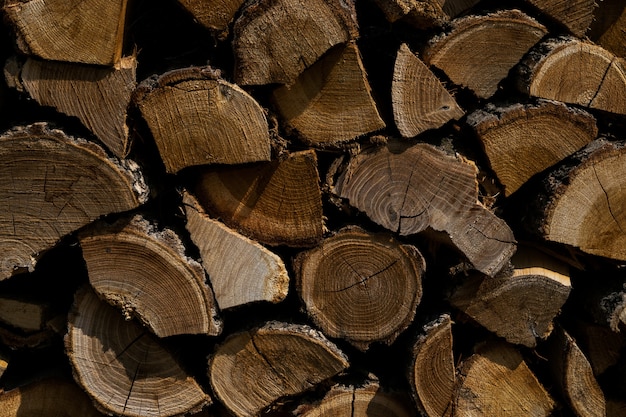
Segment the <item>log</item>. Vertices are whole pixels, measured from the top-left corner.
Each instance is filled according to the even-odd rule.
[[[529,231],[551,242],[558,242],[576,247],[587,253],[619,260],[626,260],[626,252],[624,248],[626,237],[622,227],[624,213],[621,209],[624,195],[621,191],[620,174],[626,154],[626,149],[623,142],[612,142],[602,139],[598,139],[572,157],[570,162],[554,169],[542,182],[542,186],[537,188],[536,200],[528,208],[528,220],[524,227]]]
[[[53,417],[104,417],[102,413],[98,412],[90,399],[73,381],[56,377],[58,378],[48,378],[5,392],[0,392],[0,417],[13,417],[42,415]]]
[[[118,0],[114,1],[100,0],[67,1],[63,0],[5,0],[4,5],[4,13],[15,33],[17,44],[21,52],[47,60],[61,61],[112,66],[120,60],[122,48],[126,14],[127,0]]]
[[[623,348],[626,347],[626,338],[623,332],[616,332],[604,325],[600,325],[580,319],[573,323],[570,333],[573,337],[580,349],[588,360],[596,379],[603,374],[610,368],[619,362]]]
[[[460,367],[460,383],[458,387],[454,407],[454,415],[459,417],[470,416],[511,416],[516,415],[549,416],[555,405],[554,401],[529,368],[520,353],[511,345],[500,342],[489,342],[477,347],[476,352],[462,363]]]
[[[199,411],[203,407],[211,403],[211,399],[191,376],[184,371],[173,357],[149,331],[134,321],[125,321],[121,312],[104,302],[88,287],[84,287],[76,293],[75,305],[69,317],[68,333],[65,337],[65,344],[75,380],[93,400],[97,410],[107,414],[114,414],[126,417],[137,416],[180,416]]]
[[[1,379],[3,375],[7,369],[8,368],[10,359],[8,355],[7,355],[3,352],[0,351],[0,377]]]
[[[478,201],[475,165],[465,160],[449,156],[431,145],[419,144],[412,145],[390,140],[387,145],[364,150],[340,167],[342,160],[337,160],[328,177],[330,191],[335,195],[348,201],[350,205],[367,214],[374,222],[402,236],[410,236],[428,229],[444,233],[458,250],[467,258],[474,268],[488,275],[494,275],[506,264],[515,250],[515,240],[508,226]]]
[[[590,417],[595,416],[602,417],[606,416],[606,402],[602,391],[595,378],[590,364],[574,340],[562,327],[557,327],[549,341],[549,364],[559,388],[577,416],[584,417]]]
[[[594,15],[594,21],[588,34],[590,39],[595,43],[621,58],[626,58],[626,33],[623,29],[626,25],[626,9],[623,3],[617,0],[604,0],[599,3]]]
[[[245,1],[241,0],[215,0],[211,1],[197,0],[177,0],[193,17],[197,22],[214,33],[221,40],[225,40],[229,32],[229,26],[234,19],[236,14]]]
[[[152,133],[167,172],[175,173],[186,167],[204,164],[238,164],[257,161],[266,161],[270,159],[270,142],[268,126],[265,113],[256,100],[239,87],[220,78],[219,72],[209,67],[193,67],[173,70],[159,76],[146,79],[137,88],[134,99]]]
[[[117,161],[108,157],[103,149],[94,143],[70,136],[45,124],[39,123],[10,130],[0,137],[0,181],[3,185],[0,189],[0,251],[2,258],[0,265],[0,279],[5,279],[18,272],[32,271],[40,255],[55,245],[61,238],[103,215],[131,210],[144,203],[148,197],[148,189],[144,182],[137,164],[129,160]]]
[[[194,244],[198,247],[204,268],[208,274],[218,307],[223,310],[260,301],[278,303],[284,300],[287,295],[289,287],[289,277],[284,263],[281,258],[261,245],[229,228],[219,221],[209,217],[195,198],[188,192],[183,193],[183,203],[187,221],[186,227]]]
[[[125,158],[129,153],[131,144],[127,122],[127,112],[131,99],[131,95],[136,86],[136,74],[137,60],[135,56],[122,57],[113,67],[105,68],[69,63],[46,61],[30,58],[22,63],[16,59],[9,61],[5,67],[9,85],[13,85],[20,91],[24,91],[40,105],[53,107],[60,112],[78,118],[117,158]]]
[[[519,61],[547,32],[546,28],[533,19],[517,10],[507,10],[483,16],[470,16],[456,19],[451,22],[452,28],[449,33],[433,37],[422,55],[426,64],[438,68],[444,72],[453,83],[469,88],[480,98],[490,98],[497,90],[499,84]]]
[[[560,101],[622,115],[626,114],[626,64],[623,60],[601,47],[572,37],[562,36],[562,37],[550,39],[540,44],[529,53],[518,67],[517,85],[520,91],[531,96]]]
[[[333,236],[326,239],[317,247],[309,251],[301,252],[294,261],[296,276],[296,288],[312,321],[328,336],[334,338],[343,338],[364,352],[376,341],[390,345],[411,324],[422,295],[421,279],[426,267],[424,259],[418,250],[412,246],[400,244],[388,234],[373,234],[356,227],[349,227],[340,230]]]
[[[235,23],[233,31],[233,47],[235,59],[235,82],[240,85],[292,84],[301,73],[315,62],[333,46],[347,42],[357,36],[356,12],[352,1],[326,0],[275,0],[271,1],[255,1],[245,7]]]
[[[47,303],[34,300],[26,300],[16,296],[12,296],[8,294],[4,294],[0,296],[0,321],[22,331],[27,333],[32,332],[36,332],[44,329],[51,314],[50,307]]]
[[[556,164],[585,146],[597,137],[598,131],[595,118],[587,112],[552,101],[539,100],[536,104],[515,104],[501,107],[490,105],[484,109],[475,111],[467,117],[467,122],[475,131],[484,148],[490,164],[504,189],[505,196],[511,195],[533,176]]]
[[[205,273],[199,262],[187,257],[181,239],[170,229],[160,229],[140,215],[136,215],[131,218],[123,218],[112,224],[99,223],[79,234],[79,241],[86,264],[90,283],[99,297],[121,310],[126,320],[137,319],[159,338],[182,334],[202,334],[215,336],[221,333],[222,323],[218,315],[214,296],[206,281]]]
[[[579,0],[566,2],[561,0],[527,0],[531,5],[535,7],[549,18],[559,23],[574,35],[580,38],[584,37],[586,33],[589,29],[594,17],[595,8],[599,5],[593,0]]]
[[[201,205],[212,217],[221,219],[225,224],[246,236],[272,246],[284,245],[296,247],[314,246],[321,240],[323,232],[323,220],[322,205],[316,154],[312,149],[285,155],[281,158],[268,163],[262,163],[231,167],[203,167],[198,173],[194,193]]]
[[[402,44],[397,54],[394,69],[391,91],[391,98],[395,123],[402,137],[414,137],[427,130],[439,128],[451,120],[457,120],[464,116],[464,112],[456,102],[454,98],[444,87],[439,80],[417,56],[413,54],[406,44]]]
[[[358,49],[355,43],[350,43],[345,46],[339,46],[331,50],[327,54],[301,74],[291,85],[279,87],[273,91],[272,97],[273,101],[288,127],[294,130],[305,143],[314,146],[336,146],[350,140],[385,127],[385,123],[380,117],[372,97]]]
[[[448,16],[444,11],[440,0],[395,0],[389,1],[379,0],[375,0],[376,4],[383,12],[387,20],[392,23],[401,20],[408,22],[418,28],[426,28],[440,26],[448,20]]]
[[[445,13],[450,17],[456,17],[466,12],[474,6],[480,3],[480,0],[439,0],[442,4],[442,8]]]
[[[408,377],[413,397],[420,412],[429,417],[451,417],[453,411],[452,407],[453,399],[455,393],[456,373],[453,350],[452,322],[449,314],[443,314],[438,318],[426,324],[413,345],[411,357],[411,364],[408,369]]]
[[[319,417],[323,416],[364,415],[375,417],[389,416],[394,417],[409,417],[414,415],[414,411],[405,395],[383,389],[377,381],[365,382],[362,386],[352,386],[336,385],[331,388],[320,402],[313,404],[301,404],[293,414],[298,417]]]
[[[308,326],[273,322],[269,322],[263,326],[231,335],[218,347],[210,358],[208,372],[214,393],[233,415],[241,417],[259,414],[278,399],[299,394],[334,376],[347,368],[349,364],[345,355],[319,332]]]
[[[509,273],[505,272],[494,278],[475,275],[463,282],[450,297],[451,304],[497,335],[505,338],[508,342],[533,347],[550,335],[554,318],[559,314],[571,291],[571,286],[568,266],[534,249],[520,246],[511,259],[514,269]]]

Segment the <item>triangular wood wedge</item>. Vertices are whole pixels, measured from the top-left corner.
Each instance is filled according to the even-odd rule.
[[[485,150],[491,166],[503,187],[506,197],[513,193],[534,175],[554,165],[585,146],[596,138],[598,131],[595,118],[585,111],[552,101],[541,100],[534,104],[523,105],[518,104],[501,107],[489,106],[483,110],[477,110],[468,116],[467,122],[475,131]]]
[[[406,44],[402,44],[397,54],[395,64],[391,90],[394,119],[400,133],[403,137],[413,137],[427,130],[438,128],[452,119],[460,119],[464,114],[463,110],[459,107],[454,98],[444,87],[439,80],[417,56],[413,54]]]
[[[588,34],[589,38],[595,43],[601,46],[616,55],[622,58],[626,58],[626,31],[623,30],[626,26],[626,9],[621,1],[618,0],[600,1],[594,17],[594,21]]]
[[[270,142],[268,125],[264,110],[252,97],[239,87],[220,78],[216,71],[208,67],[191,67],[171,71],[156,77],[149,78],[141,83],[136,91],[135,100],[152,133],[167,172],[175,173],[186,167],[205,164],[237,164],[258,161],[266,161],[270,159]]]
[[[527,209],[527,220],[524,226],[531,233],[537,234],[550,241],[562,243],[577,247],[587,253],[618,260],[626,260],[626,196],[623,183],[623,172],[626,165],[626,143],[622,142],[598,139],[572,157],[566,165],[556,167],[542,182],[536,190],[536,198]]]
[[[443,314],[437,319],[423,326],[423,333],[419,335],[413,347],[411,358],[412,362],[408,369],[408,378],[412,389],[411,392],[420,411],[429,417],[450,417],[452,413],[452,403],[456,379],[455,364],[453,354],[452,323],[449,314]]]
[[[519,61],[548,31],[545,27],[518,10],[506,10],[483,16],[468,16],[452,21],[452,29],[449,33],[433,38],[424,53],[424,63],[440,68],[454,83],[468,88],[481,98],[489,98],[496,92],[499,84]]]
[[[422,29],[442,24],[448,20],[448,15],[442,9],[442,0],[375,0],[375,2],[383,12],[387,20],[392,23],[401,19],[410,23]]]
[[[576,415],[580,417],[606,417],[606,403],[604,395],[593,373],[591,365],[575,341],[560,325],[555,330],[549,340],[548,364],[558,387]]]
[[[415,415],[409,400],[406,396],[399,393],[386,390],[377,382],[372,381],[359,386],[348,386],[338,385],[331,387],[322,400],[313,404],[302,404],[294,411],[294,415],[298,417],[348,416],[389,417],[411,417]]]
[[[565,2],[561,0],[526,0],[540,11],[550,18],[558,22],[570,31],[574,35],[578,37],[584,37],[594,19],[594,12],[598,5],[595,0],[577,0]]]
[[[234,25],[233,46],[235,58],[235,80],[238,85],[292,84],[304,69],[316,62],[329,48],[356,38],[357,34],[356,12],[352,0],[276,0],[251,2],[245,7]]]
[[[531,51],[519,66],[518,89],[531,96],[560,101],[623,115],[626,114],[626,61],[597,45],[571,37],[560,37],[543,42]]]
[[[78,387],[74,381],[54,377],[56,378],[46,378],[12,390],[0,393],[0,417],[41,416],[96,417],[105,417],[94,406],[90,398]]]
[[[390,344],[411,324],[422,295],[422,276],[425,270],[425,260],[415,247],[401,244],[387,234],[373,234],[356,227],[349,227],[324,240],[317,248],[299,254],[294,262],[298,292],[305,305],[308,314],[316,324],[329,337],[345,339],[361,350],[367,350],[373,342]]]
[[[261,163],[230,167],[207,167],[199,170],[197,183],[194,193],[198,200],[211,216],[222,220],[225,224],[250,238],[272,246],[283,245],[298,247],[313,246],[321,240],[323,232],[323,215],[316,153],[312,150],[293,153],[268,163]]]
[[[187,257],[179,237],[170,229],[159,230],[139,214],[129,219],[122,219],[111,225],[100,223],[80,234],[79,241],[86,264],[91,285],[101,298],[122,310],[126,319],[136,318],[160,338],[180,334],[195,334],[218,335],[223,327],[218,315],[213,294],[206,282],[205,272],[199,263]]]
[[[64,236],[93,221],[103,215],[126,211],[137,207],[148,199],[148,191],[137,164],[129,160],[117,161],[109,158],[100,146],[81,139],[70,137],[41,123],[23,127],[17,127],[3,134],[0,139],[0,211],[0,279],[7,278],[16,272],[33,269],[38,257],[53,246]]]
[[[512,232],[505,222],[499,218],[478,201],[477,169],[473,163],[447,154],[431,145],[420,143],[413,145],[391,139],[385,146],[366,149],[351,158],[342,166],[338,163],[331,169],[328,179],[331,191],[335,195],[348,200],[350,205],[366,213],[369,218],[386,228],[403,236],[413,235],[428,229],[445,233],[454,246],[480,271],[489,275],[497,273],[508,261],[515,250],[515,240]]]
[[[183,203],[187,220],[186,227],[194,243],[199,249],[204,268],[208,273],[217,303],[222,310],[259,301],[280,302],[287,296],[289,284],[289,277],[284,264],[280,257],[256,242],[238,233],[217,220],[210,218],[204,211],[196,199],[188,192],[183,193]]]
[[[136,71],[137,61],[135,56],[128,56],[121,59],[114,67],[108,68],[76,64],[28,59],[22,64],[15,59],[5,65],[5,73],[12,73],[13,80],[8,80],[9,84],[14,84],[19,90],[23,90],[40,105],[53,107],[60,112],[72,116],[76,116],[116,157],[125,158],[130,151],[129,131],[126,120],[132,93],[136,86]]]
[[[9,0],[4,3],[4,11],[16,34],[19,49],[26,54],[37,56],[46,60],[62,61],[111,66],[119,61],[121,54],[126,14],[127,0],[83,0],[78,2],[63,0]]]
[[[237,12],[244,2],[244,0],[177,0],[181,5],[192,14],[195,20],[203,26],[215,33],[221,39],[225,39],[229,31],[229,25],[234,18]]]
[[[302,140],[313,146],[333,146],[356,138],[370,132],[384,128],[385,124],[379,114],[370,92],[370,88],[356,43],[350,43],[335,48],[304,72],[292,85],[279,87],[272,93],[273,100],[286,123],[300,134]]]
[[[209,359],[208,373],[213,390],[222,403],[236,416],[241,417],[257,415],[280,398],[296,395],[313,388],[318,384],[336,375],[348,367],[347,359],[342,352],[319,332],[307,326],[274,322],[270,322],[262,327],[251,330],[233,334],[220,345]]]
[[[553,319],[560,313],[560,309],[568,298],[571,288],[568,266],[532,248],[519,247],[511,260],[514,268],[511,274],[503,274],[494,278],[488,277],[474,276],[466,280],[450,297],[450,302],[486,328],[512,343],[535,347],[537,342],[547,338],[553,329]]]
[[[94,401],[97,408],[105,413],[128,417],[147,416],[164,417],[181,416],[194,412],[211,403],[211,399],[201,388],[196,381],[181,368],[170,353],[161,346],[159,340],[147,330],[134,321],[125,321],[122,314],[117,310],[103,301],[88,287],[83,287],[76,295],[74,308],[69,317],[68,333],[65,337],[66,349],[76,381]]]
[[[512,346],[503,342],[493,341],[478,347],[475,353],[463,362],[460,367],[460,382],[457,388],[454,409],[454,417],[462,417],[527,416],[548,417],[555,406],[554,401],[529,368],[520,353]]]

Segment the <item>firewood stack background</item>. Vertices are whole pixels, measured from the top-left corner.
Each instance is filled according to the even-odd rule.
[[[4,66],[0,103],[0,416],[372,416],[626,416],[626,114],[626,5],[623,1],[487,0],[4,0],[1,47]]]

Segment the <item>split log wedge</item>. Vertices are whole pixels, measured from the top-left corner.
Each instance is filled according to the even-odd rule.
[[[599,46],[571,37],[560,37],[543,42],[529,53],[518,68],[519,76],[517,82],[519,90],[531,96],[569,103],[622,115],[626,114],[626,62]]]
[[[90,398],[78,387],[74,381],[58,378],[47,378],[0,394],[0,417],[42,416],[55,417],[105,417],[94,406]]]
[[[229,25],[233,20],[237,12],[244,2],[244,0],[178,0],[181,5],[192,14],[196,21],[209,30],[217,34],[218,38],[222,40],[226,39],[229,31]]]
[[[447,21],[449,17],[442,8],[442,1],[438,0],[375,0],[375,2],[383,12],[387,20],[392,23],[401,19],[421,29],[437,26],[441,25]]]
[[[594,19],[594,12],[598,5],[595,0],[577,0],[565,2],[561,0],[526,0],[531,4],[551,19],[557,21],[574,35],[580,38],[584,37]]]
[[[51,318],[51,307],[48,303],[25,299],[7,294],[2,294],[0,297],[0,322],[10,325],[14,329],[18,329],[26,333],[41,331],[46,327],[46,322]]]
[[[499,218],[478,201],[477,170],[474,164],[466,160],[450,156],[428,144],[410,144],[391,140],[384,146],[365,150],[353,157],[341,167],[339,159],[329,174],[328,180],[332,194],[348,200],[350,205],[367,214],[370,219],[386,228],[403,236],[413,235],[428,229],[445,233],[454,246],[471,262],[476,269],[488,275],[494,275],[506,264],[515,250],[515,240],[512,232],[504,221]]]
[[[119,61],[121,54],[126,14],[127,0],[25,0],[7,0],[4,4],[4,12],[15,32],[19,49],[26,54],[36,56],[46,60],[71,62],[112,66]]]
[[[284,397],[296,395],[313,388],[318,384],[336,375],[348,367],[347,359],[342,352],[319,332],[307,326],[274,322],[270,322],[259,328],[233,334],[220,345],[209,359],[208,371],[213,391],[218,398],[235,416],[242,417],[257,415],[277,400]]]
[[[622,58],[626,58],[626,31],[623,30],[626,26],[626,8],[623,2],[619,0],[605,0],[599,3],[594,18],[594,22],[588,35],[591,40],[614,54]]]
[[[448,76],[453,83],[469,88],[480,98],[489,98],[497,91],[498,85],[527,52],[547,33],[547,29],[533,19],[517,10],[506,10],[484,16],[470,16],[452,20],[452,29],[449,33],[433,38],[424,52],[423,58],[426,64],[439,68]]]
[[[270,159],[270,142],[268,126],[264,110],[252,97],[236,85],[223,80],[216,71],[208,67],[178,69],[143,81],[138,87],[134,98],[153,135],[166,169],[170,173],[175,173],[186,167],[204,164],[237,164],[258,161],[266,161]]]
[[[105,151],[96,144],[68,136],[60,130],[53,130],[44,123],[11,129],[0,137],[0,223],[0,279],[6,278],[17,272],[27,270],[32,271],[40,254],[51,248],[64,236],[95,220],[102,215],[126,211],[137,207],[147,201],[148,191],[137,164],[129,160],[116,161],[107,157]]]
[[[622,350],[626,347],[626,336],[623,331],[617,332],[604,325],[597,324],[579,319],[574,322],[571,334],[589,362],[593,371],[594,376],[597,377],[601,375],[611,367],[619,362]]]
[[[384,390],[377,382],[369,382],[361,386],[345,386],[339,385],[333,386],[320,402],[313,404],[302,404],[293,414],[298,417],[346,416],[391,417],[411,417],[415,415],[410,403],[404,395]]]
[[[18,90],[24,91],[40,105],[53,107],[60,112],[72,116],[76,116],[116,157],[123,158],[128,155],[130,146],[128,125],[126,124],[127,112],[136,83],[136,71],[137,61],[135,56],[123,57],[114,67],[107,68],[76,64],[28,59],[22,65],[13,60],[14,65],[7,64],[5,72],[12,72],[13,80],[8,80],[9,84],[15,84]]]
[[[412,362],[408,369],[408,377],[412,390],[412,394],[419,409],[423,414],[429,417],[450,417],[452,413],[452,403],[456,380],[456,373],[453,353],[452,322],[448,314],[443,314],[437,319],[423,326],[423,333],[419,335],[413,347],[411,358]]]
[[[134,321],[125,321],[121,313],[98,297],[87,285],[77,292],[74,307],[69,317],[68,333],[65,337],[66,352],[70,360],[75,380],[92,399],[100,412],[127,417],[163,417],[180,416],[198,411],[203,407],[211,403],[211,399],[201,388],[194,379],[181,368],[168,351],[161,346],[158,339],[147,330]]]
[[[170,229],[159,230],[140,215],[127,219],[122,219],[111,225],[100,223],[80,234],[79,239],[92,287],[101,298],[121,310],[126,320],[137,319],[160,338],[179,334],[194,334],[217,335],[222,331],[222,324],[218,316],[213,293],[206,283],[205,271],[199,263],[187,257],[179,237]]]
[[[374,341],[390,344],[411,324],[422,295],[422,277],[426,266],[423,257],[415,247],[401,244],[387,234],[373,234],[356,227],[348,227],[323,241],[321,245],[309,251],[301,252],[293,262],[296,273],[296,287],[309,315],[316,325],[330,338],[343,338],[364,352]]]
[[[278,303],[287,296],[289,285],[289,277],[285,266],[281,258],[261,245],[229,228],[219,221],[211,218],[207,215],[198,202],[190,193],[185,192],[182,197],[187,220],[186,227],[190,234],[192,240],[199,250],[204,268],[209,276],[218,306],[222,310],[259,301]]]
[[[519,416],[549,416],[555,405],[553,400],[528,367],[520,353],[512,346],[502,342],[489,342],[477,348],[475,353],[462,363],[460,370],[460,383],[457,389],[457,397],[455,401],[454,416],[459,417],[475,417],[479,416],[490,417]]]
[[[200,170],[194,193],[200,203],[212,217],[221,219],[225,224],[246,236],[263,243],[274,246],[283,245],[298,247],[314,246],[321,240],[323,232],[323,215],[316,153],[312,150],[293,153],[269,163],[261,163],[232,167],[207,167]]]
[[[394,119],[400,134],[404,137],[413,137],[427,130],[439,128],[450,120],[456,120],[464,116],[464,111],[459,107],[454,98],[444,87],[439,80],[417,56],[413,54],[406,44],[402,44],[397,54],[394,69],[391,91],[391,96]]]
[[[537,342],[547,338],[553,330],[553,320],[560,312],[570,293],[571,289],[568,266],[532,248],[520,247],[511,259],[514,268],[511,274],[502,274],[494,278],[475,275],[464,282],[450,297],[450,303],[465,313],[489,330],[513,344],[520,344],[530,347],[535,347]]]
[[[357,37],[356,11],[352,0],[345,1],[333,0],[274,0],[252,2],[243,9],[242,13],[235,23],[233,31],[233,46],[235,58],[235,82],[240,85],[291,84],[304,70],[315,62],[331,47],[348,41]]]
[[[537,188],[537,199],[529,208],[529,217],[525,227],[549,241],[564,243],[578,248],[587,253],[619,260],[626,260],[626,195],[624,188],[622,173],[626,162],[626,144],[622,142],[610,142],[599,138],[574,156],[570,162],[554,170],[542,183],[543,189]]]
[[[442,4],[442,8],[445,13],[451,18],[456,17],[464,13],[480,2],[480,0],[437,0]]]
[[[562,327],[557,327],[548,341],[549,345],[548,363],[558,387],[576,415],[580,417],[606,417],[606,402],[602,391],[595,378],[590,364],[572,337]]]
[[[330,146],[354,139],[367,133],[384,128],[385,124],[381,118],[372,97],[359,52],[355,43],[336,47],[300,75],[292,85],[279,87],[272,93],[273,101],[289,127],[296,130],[304,142],[314,146]]]
[[[490,105],[485,110],[478,110],[468,116],[467,122],[475,131],[485,150],[491,167],[504,187],[506,197],[513,193],[534,175],[554,165],[584,147],[597,137],[596,119],[587,112],[552,101],[541,100],[534,104],[523,105],[518,104],[501,107]]]

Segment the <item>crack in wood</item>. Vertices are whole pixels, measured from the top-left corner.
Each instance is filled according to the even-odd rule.
[[[621,225],[617,220],[617,219],[614,214],[611,206],[609,196],[599,178],[596,170],[595,165],[592,165],[592,169],[594,173],[596,179],[602,190],[604,194],[607,207],[611,216],[613,220],[616,224],[621,232],[624,233],[624,231]]]
[[[396,259],[390,264],[373,274],[367,277],[361,279],[355,283],[352,284],[344,288],[338,290],[330,291],[331,292],[340,292],[345,291],[358,285],[362,284],[366,282],[370,279],[374,277],[383,273],[388,270],[400,260],[401,259]],[[355,273],[360,276],[356,270],[349,264],[348,264]]]

